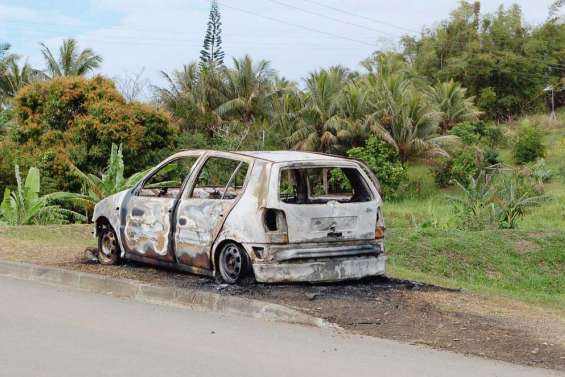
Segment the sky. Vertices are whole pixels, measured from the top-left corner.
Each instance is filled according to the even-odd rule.
[[[337,64],[360,70],[359,62],[376,50],[395,48],[401,35],[414,34],[445,19],[459,2],[455,0],[218,0],[223,24],[223,47],[228,65],[232,58],[248,54],[255,60],[268,59],[281,76],[299,81],[313,70]],[[208,17],[210,0],[0,0],[0,41],[10,43],[14,52],[20,55],[35,67],[44,68],[39,43],[43,42],[52,49],[56,49],[64,38],[72,37],[78,39],[80,47],[88,47],[104,57],[104,62],[98,72],[112,78],[125,78],[141,73],[145,79],[156,85],[164,85],[159,71],[169,72],[198,59]],[[520,4],[528,24],[537,24],[546,20],[551,0],[482,0],[482,12],[493,12],[501,5]]]

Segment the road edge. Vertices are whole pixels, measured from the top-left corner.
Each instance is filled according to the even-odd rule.
[[[6,261],[0,259],[0,276],[71,288],[93,293],[109,295],[119,298],[130,299],[141,302],[189,308],[193,310],[214,312],[222,314],[237,315],[276,322],[280,322],[325,328],[336,328],[339,327],[321,318],[311,316],[300,311],[281,305],[258,300],[225,295],[188,288],[179,288],[153,285],[127,279],[119,279],[96,274],[70,270],[21,262]]]

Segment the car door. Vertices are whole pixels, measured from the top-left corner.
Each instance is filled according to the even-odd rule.
[[[175,158],[163,164],[145,179],[135,191],[125,206],[125,220],[122,221],[124,245],[127,252],[135,256],[170,262],[174,262],[175,259],[170,246],[169,238],[171,230],[171,222],[173,211],[183,189],[183,184],[190,175],[193,167],[198,159],[199,154]]]
[[[243,158],[242,159],[227,157],[220,154],[208,156],[192,183],[187,189],[180,201],[177,208],[174,239],[175,243],[175,252],[179,263],[190,266],[195,269],[211,269],[210,249],[227,215],[236,202],[244,187],[249,169],[249,161]]]

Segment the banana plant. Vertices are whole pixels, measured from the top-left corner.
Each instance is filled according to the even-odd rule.
[[[93,174],[85,173],[73,165],[71,167],[76,176],[82,180],[83,184],[83,193],[90,205],[93,206],[101,200],[109,196],[134,186],[148,173],[150,169],[136,173],[126,179],[124,176],[124,166],[122,149],[122,145],[112,144],[110,157],[105,172],[99,177]]]
[[[0,205],[0,222],[7,225],[54,224],[62,224],[71,221],[85,221],[87,217],[77,212],[61,207],[58,203],[66,203],[75,202],[81,198],[74,194],[63,192],[58,192],[40,196],[40,174],[37,168],[31,167],[28,172],[24,183],[22,183],[19,166],[15,164],[15,174],[17,185],[15,192],[6,187],[4,194],[3,199]]]

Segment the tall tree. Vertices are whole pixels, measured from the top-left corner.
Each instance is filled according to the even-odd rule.
[[[271,67],[269,62],[265,60],[261,60],[256,63],[247,55],[239,59],[234,58],[233,63],[234,67],[231,69],[224,69],[224,79],[223,94],[227,100],[220,105],[215,111],[224,118],[231,119],[244,124],[247,128],[259,118],[267,114],[269,106],[268,105],[272,92],[272,82],[276,73]]]
[[[59,49],[59,55],[57,58],[44,43],[41,43],[42,49],[42,53],[47,65],[47,72],[51,78],[62,76],[81,76],[99,67],[103,60],[103,58],[92,50],[88,48],[80,51],[76,40],[71,38],[64,40]]]
[[[294,149],[316,151],[328,153],[335,153],[339,150],[341,132],[344,128],[344,124],[340,115],[340,93],[347,83],[348,71],[340,66],[337,66],[311,73],[306,80],[306,93],[303,106],[299,113],[301,118],[299,126],[295,132],[288,138],[288,142]]]
[[[224,53],[222,49],[222,39],[221,35],[222,31],[221,27],[222,25],[220,12],[216,0],[212,0],[206,32],[203,44],[203,48],[200,53],[200,62],[201,66],[210,64],[223,65],[224,61]]]
[[[432,103],[440,113],[440,127],[442,135],[446,135],[449,130],[458,123],[464,121],[472,121],[477,120],[480,113],[474,103],[474,97],[466,97],[466,88],[463,88],[457,83],[452,80],[445,82],[439,82],[429,90],[429,98]]]

